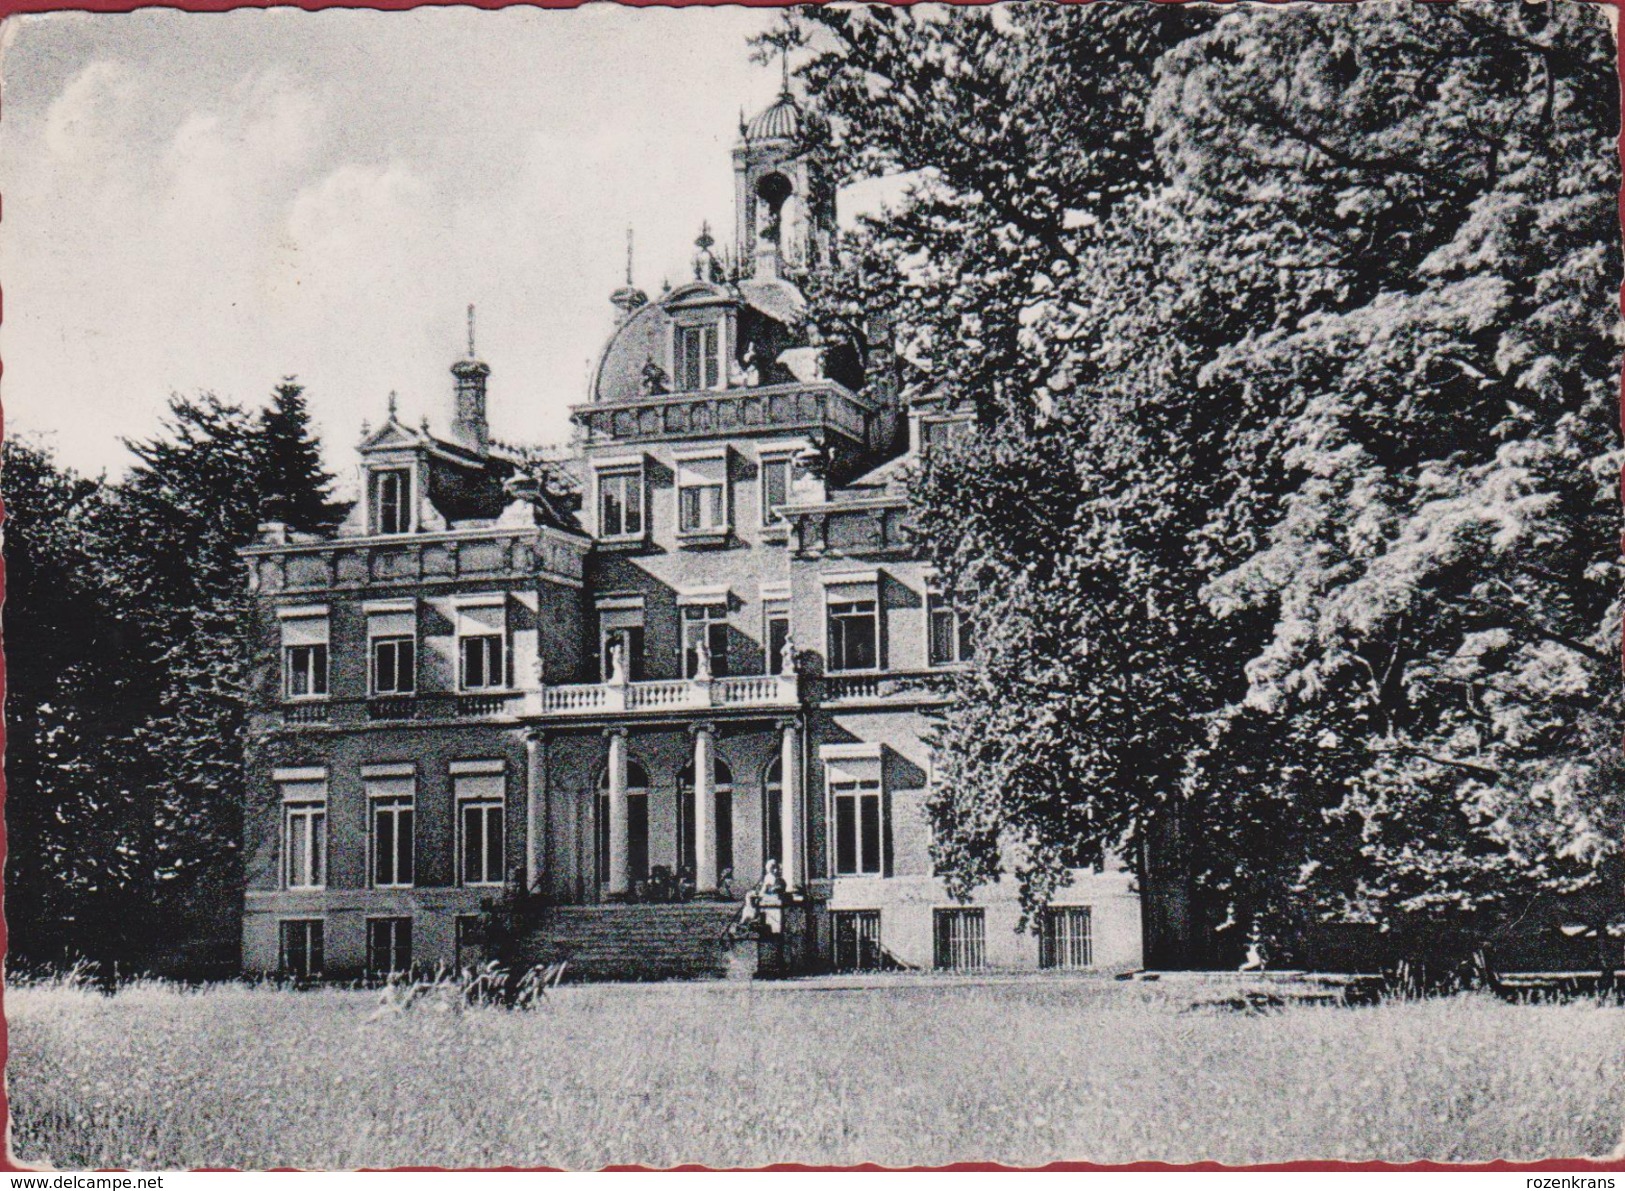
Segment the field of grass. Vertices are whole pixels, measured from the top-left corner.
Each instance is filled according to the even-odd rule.
[[[787,991],[746,985],[563,986],[536,1012],[421,1010],[378,1017],[376,994],[222,986],[199,992],[140,985],[111,996],[60,985],[7,990],[13,1143],[20,1158],[70,1168],[493,1166],[597,1167],[608,1164],[751,1166],[774,1162],[932,1164],[974,1159],[1024,1165],[1058,1160],[1263,1162],[1313,1158],[1462,1161],[1600,1155],[1616,1148],[1625,1116],[1625,1010],[1588,1004],[1515,1006],[1479,996],[1358,1008],[1295,1006],[1259,1015],[1191,1008],[1192,987],[1077,981]]]

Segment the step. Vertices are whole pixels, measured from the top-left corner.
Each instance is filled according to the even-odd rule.
[[[727,903],[691,903],[678,905],[648,904],[613,906],[557,907],[547,911],[522,945],[534,963],[566,961],[566,980],[641,980],[719,978],[728,975],[731,951],[723,934],[738,917],[740,906]]]

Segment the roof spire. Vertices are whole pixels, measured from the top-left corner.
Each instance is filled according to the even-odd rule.
[[[475,345],[475,307],[472,303],[467,306],[467,355],[471,360],[476,358]]]
[[[788,96],[790,93],[788,63],[789,45],[785,43],[778,46],[779,53],[781,58],[781,94]]]
[[[395,420],[397,415],[398,397],[396,391],[390,390],[388,397],[388,412],[389,420]]]
[[[627,229],[626,240],[626,287],[633,287],[633,266],[634,232],[633,227],[629,225]]]

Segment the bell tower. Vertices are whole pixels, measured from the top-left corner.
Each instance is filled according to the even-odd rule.
[[[775,102],[748,122],[741,118],[739,139],[733,151],[736,186],[736,251],[741,274],[763,280],[796,278],[828,260],[835,226],[834,194],[815,155],[807,149],[805,116],[786,85]]]

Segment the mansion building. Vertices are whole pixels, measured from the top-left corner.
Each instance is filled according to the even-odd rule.
[[[924,453],[969,424],[930,399],[901,403],[887,329],[875,320],[858,342],[810,323],[798,281],[830,258],[835,191],[802,145],[800,111],[788,93],[741,128],[734,152],[736,241],[725,265],[702,233],[692,280],[650,299],[629,284],[611,296],[620,318],[598,360],[568,453],[534,452],[491,440],[486,417],[488,366],[470,353],[453,364],[453,414],[445,430],[403,424],[395,410],[360,443],[361,497],[333,535],[302,535],[270,523],[243,553],[254,598],[243,962],[248,971],[339,977],[474,960],[483,906],[520,884],[542,908],[537,942],[587,975],[696,974],[753,888],[781,910],[770,927],[793,934],[782,970],[1025,967],[1125,970],[1142,964],[1140,900],[1126,872],[1079,870],[1033,931],[1018,932],[1019,902],[1009,880],[957,903],[933,874],[924,804],[933,779],[930,729],[973,645],[911,533],[905,481]]]

